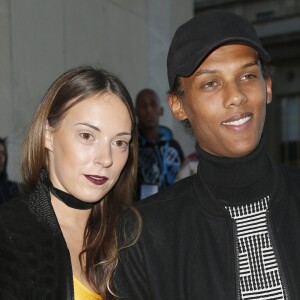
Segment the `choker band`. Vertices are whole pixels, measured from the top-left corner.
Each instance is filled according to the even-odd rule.
[[[100,202],[100,200],[95,202],[87,202],[80,200],[74,196],[61,190],[54,187],[48,176],[49,175],[44,174],[44,182],[49,189],[52,194],[57,198],[68,206],[75,209],[84,210],[90,209]]]
[[[100,200],[95,202],[87,202],[80,200],[72,195],[61,190],[56,188],[51,184],[50,190],[52,194],[68,206],[75,209],[84,210],[90,209],[100,202]]]

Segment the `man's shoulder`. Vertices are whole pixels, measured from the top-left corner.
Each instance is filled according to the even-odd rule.
[[[160,140],[168,141],[173,139],[173,134],[172,130],[168,127],[163,125],[161,125],[160,124],[159,129]]]
[[[169,186],[163,190],[155,194],[137,202],[136,206],[139,210],[144,211],[154,209],[156,210],[158,207],[163,208],[173,207],[177,205],[181,205],[183,201],[187,200],[193,196],[193,190],[192,186],[195,179],[194,175],[183,179]]]
[[[284,165],[279,165],[280,170],[284,181],[288,191],[292,193],[296,193],[298,196],[300,193],[300,168],[296,166]]]
[[[288,180],[294,180],[298,182],[299,184],[300,176],[300,168],[296,166],[284,165],[279,165],[280,169],[284,177]]]

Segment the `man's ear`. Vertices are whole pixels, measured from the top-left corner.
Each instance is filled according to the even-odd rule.
[[[272,101],[272,81],[270,77],[266,79],[266,90],[267,104],[270,104]]]
[[[174,95],[169,95],[168,99],[168,103],[171,110],[171,111],[176,119],[180,121],[187,119],[187,116],[184,110],[182,105],[182,101],[178,96]]]
[[[48,123],[48,121],[45,126],[45,148],[49,150],[49,151],[53,151],[53,132],[50,127]]]

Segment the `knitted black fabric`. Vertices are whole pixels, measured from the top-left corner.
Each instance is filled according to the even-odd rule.
[[[273,178],[271,164],[266,151],[265,139],[263,137],[257,148],[250,154],[241,158],[232,158],[218,157],[210,154],[198,148],[199,158],[199,163],[198,168],[211,191],[217,199],[222,200],[228,205],[233,204],[250,203],[270,194],[273,184]]]
[[[73,289],[71,263],[69,253],[51,204],[49,193],[46,187],[40,182],[32,195],[7,202],[0,207],[0,299],[7,299],[11,300],[18,299],[30,300],[41,299],[50,300],[67,299],[73,299]]]

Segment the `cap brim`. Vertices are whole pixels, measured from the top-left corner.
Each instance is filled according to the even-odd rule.
[[[222,46],[226,45],[237,44],[249,46],[257,51],[260,58],[261,58],[266,62],[270,62],[271,58],[267,51],[263,49],[260,45],[256,44],[252,41],[246,39],[236,38],[229,38],[219,42],[206,49],[202,49],[201,53],[197,52],[195,45],[191,45],[195,54],[196,55],[190,56],[189,60],[184,65],[178,66],[177,76],[187,77],[193,74],[194,72],[199,66],[207,57],[211,53],[216,49]],[[201,44],[200,47],[201,50]]]

